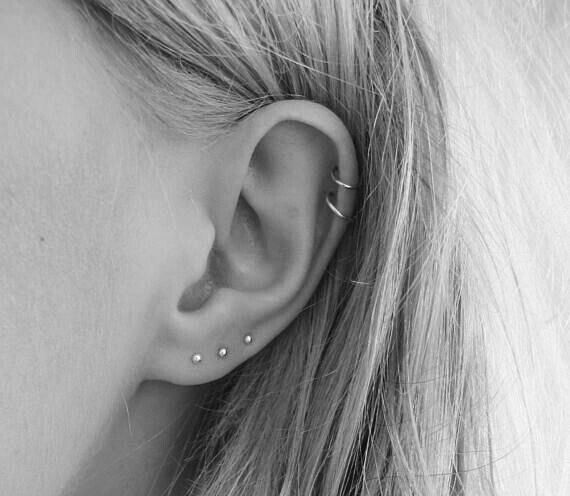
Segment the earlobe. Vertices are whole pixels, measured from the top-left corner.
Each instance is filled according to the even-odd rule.
[[[209,190],[215,193],[205,199],[204,210],[210,213],[216,234],[207,273],[191,287],[186,288],[165,322],[161,345],[151,352],[151,377],[184,384],[199,384],[220,378],[264,347],[291,323],[308,302],[334,252],[355,209],[358,178],[357,167],[352,141],[340,119],[321,105],[302,101],[288,101],[273,104],[251,115],[220,143],[212,154],[217,164],[223,156],[227,162],[225,167],[212,167]]]

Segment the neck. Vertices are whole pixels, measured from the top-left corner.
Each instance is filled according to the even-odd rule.
[[[128,496],[178,494],[173,484],[183,455],[182,450],[195,436],[199,419],[199,409],[205,393],[204,388],[187,388],[159,382],[148,382],[141,384],[133,396],[124,402],[124,406],[117,411],[95,454],[84,468],[81,475],[77,480],[72,495],[95,496],[117,495]],[[187,469],[192,473],[192,466]]]

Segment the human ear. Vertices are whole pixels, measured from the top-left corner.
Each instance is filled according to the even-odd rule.
[[[349,187],[358,184],[357,162],[351,137],[340,119],[323,106],[308,101],[285,101],[271,104],[251,114],[217,140],[202,156],[210,165],[201,202],[204,223],[210,226],[201,251],[204,261],[202,274],[185,285],[181,284],[185,268],[180,266],[180,281],[172,280],[172,286],[181,288],[162,309],[156,339],[149,350],[146,377],[188,385],[205,383],[222,377],[259,351],[287,327],[306,305],[336,249],[355,207],[357,189]]]

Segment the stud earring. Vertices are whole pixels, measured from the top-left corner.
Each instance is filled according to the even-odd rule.
[[[221,347],[220,349],[219,347],[217,354],[219,358],[223,358],[222,359],[227,357],[228,352],[227,348],[223,347]]]
[[[250,345],[253,341],[252,335],[248,334],[244,336],[243,341],[245,345]]]
[[[202,358],[201,354],[197,353],[193,355],[192,356],[191,360],[194,365],[195,365],[199,364],[202,360]]]

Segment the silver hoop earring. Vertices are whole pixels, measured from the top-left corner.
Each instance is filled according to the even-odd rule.
[[[352,217],[346,215],[341,212],[332,202],[330,198],[332,194],[333,193],[330,193],[326,196],[325,201],[326,203],[329,208],[333,213],[335,215],[339,218],[343,220],[348,221],[352,220]]]
[[[328,193],[325,199],[327,205],[334,215],[343,220],[347,221],[351,221],[352,217],[349,216],[340,211],[336,205],[331,201],[331,197],[334,193]],[[359,185],[352,185],[345,182],[341,180],[338,176],[338,168],[336,167],[330,171],[330,176],[333,182],[340,187],[349,190],[354,190],[358,189]]]
[[[340,179],[337,175],[338,168],[336,166],[335,168],[331,170],[331,179],[339,186],[349,190],[354,190],[358,189],[359,185],[350,185],[340,180]]]

